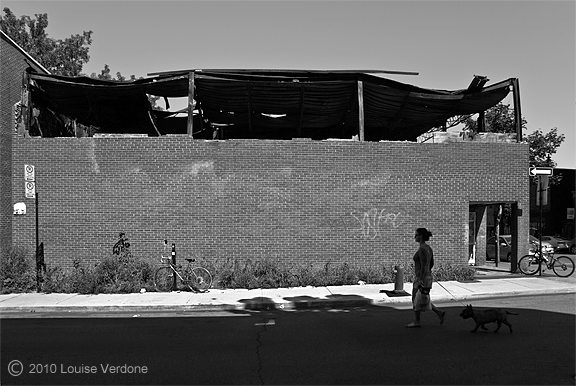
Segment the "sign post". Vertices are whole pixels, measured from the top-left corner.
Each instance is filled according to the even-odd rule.
[[[25,193],[26,198],[35,198],[35,228],[36,238],[35,242],[36,246],[36,257],[37,279],[37,291],[40,291],[40,271],[42,267],[45,267],[44,258],[43,248],[40,249],[39,240],[39,230],[38,197],[38,193],[36,189],[35,173],[35,169],[34,165],[30,165],[26,164],[24,167]]]
[[[553,168],[549,167],[531,167],[529,170],[529,175],[538,177],[537,185],[536,200],[536,205],[539,207],[540,217],[538,229],[539,237],[539,252],[543,258],[542,251],[542,228],[543,206],[548,204],[548,189],[549,177],[553,175]],[[541,268],[539,271],[539,275],[543,274]]]

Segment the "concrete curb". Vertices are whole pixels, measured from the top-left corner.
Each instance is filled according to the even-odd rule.
[[[52,305],[8,306],[0,307],[0,318],[17,314],[21,315],[39,313],[108,313],[112,312],[133,313],[176,312],[183,313],[225,311],[240,312],[280,310],[334,309],[376,306],[381,307],[389,305],[407,305],[411,303],[411,296],[389,297],[384,293],[376,298],[348,299],[344,297],[331,299],[309,299],[302,301],[273,301],[265,297],[253,297],[250,302],[233,302],[216,304],[212,303],[186,304],[163,304],[133,305],[129,304],[117,305]],[[554,288],[543,290],[502,291],[489,293],[449,294],[445,293],[441,295],[432,296],[432,301],[437,302],[455,301],[459,302],[470,301],[477,299],[496,298],[501,297],[558,294],[576,294],[576,288]]]

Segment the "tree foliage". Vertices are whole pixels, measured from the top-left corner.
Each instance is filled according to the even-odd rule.
[[[530,151],[530,162],[531,166],[554,167],[556,166],[556,162],[552,160],[552,155],[556,153],[557,150],[565,139],[564,134],[558,134],[558,129],[555,127],[545,134],[541,130],[537,130],[526,137],[526,141],[529,143]]]
[[[545,134],[541,130],[537,130],[531,134],[525,136],[524,140],[529,144],[530,158],[530,166],[555,167],[556,163],[552,159],[552,155],[555,154],[565,138],[563,134],[558,134],[557,128],[555,127]],[[485,132],[504,133],[512,133],[516,132],[516,128],[514,110],[508,105],[500,103],[485,111]],[[478,132],[478,122],[469,116],[464,120],[465,130]],[[527,122],[522,116],[522,129],[527,130]]]
[[[8,7],[3,8],[4,16],[0,16],[0,28],[22,48],[53,74],[68,76],[79,76],[83,67],[89,60],[89,49],[92,42],[92,31],[84,31],[80,34],[73,35],[63,40],[50,38],[46,32],[48,25],[48,14],[35,14],[34,18],[25,15],[17,18]]]
[[[105,64],[104,69],[102,69],[100,74],[92,73],[89,77],[104,80],[112,80],[116,81],[123,82],[127,81],[125,76],[123,76],[120,72],[116,72],[116,77],[112,78],[111,71],[108,64]],[[137,79],[135,75],[130,75],[129,81],[133,81]]]
[[[92,31],[85,31],[81,34],[77,34],[63,40],[50,38],[46,32],[48,25],[48,14],[35,14],[34,18],[24,15],[17,18],[9,8],[3,8],[4,16],[0,16],[0,28],[23,49],[53,74],[67,76],[82,76],[82,68],[90,60],[89,51],[92,40]],[[92,73],[90,77],[105,80],[123,81],[133,81],[137,79],[135,75],[131,75],[128,80],[119,72],[116,73],[116,78],[112,77],[110,67],[106,64],[100,74]],[[147,96],[154,109],[161,110],[157,103],[159,96]]]
[[[134,81],[142,78],[138,78],[132,74],[128,80],[120,72],[116,72],[116,77],[114,78],[112,77],[110,68],[108,64],[105,64],[104,68],[102,69],[100,74],[93,73],[89,76],[92,78],[110,81],[126,82],[130,81]],[[146,95],[151,105],[153,110],[163,110],[163,107],[156,105],[160,97],[152,95]]]
[[[516,133],[516,124],[514,110],[509,104],[498,103],[497,105],[485,111],[484,117],[485,129],[486,132],[502,133]],[[464,119],[465,130],[474,132],[478,132],[478,121],[473,119],[470,115]],[[523,130],[527,129],[527,121],[522,117],[521,126]]]

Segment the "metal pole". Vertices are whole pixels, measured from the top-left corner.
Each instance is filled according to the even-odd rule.
[[[512,240],[512,249],[511,264],[510,273],[517,273],[518,251],[518,222],[519,212],[518,203],[513,203],[511,208],[512,214],[511,228]]]
[[[35,190],[35,223],[36,249],[36,257],[37,279],[37,292],[40,292],[40,267],[38,263],[39,261],[39,223],[38,218],[39,220],[38,211],[38,196],[37,185],[36,183]]]
[[[172,263],[175,267],[176,265],[176,252],[175,245],[173,242],[172,247],[172,253],[171,251],[172,259]],[[176,273],[174,273],[173,278],[172,290],[175,291],[177,290],[176,277]]]
[[[539,250],[541,259],[539,261],[539,276],[543,275],[542,274],[542,270],[541,267],[543,256],[544,258],[542,251],[542,227],[543,207],[542,209],[543,203],[542,189],[541,180],[541,176],[538,176],[538,183],[539,205],[539,213],[540,217],[539,222]]]

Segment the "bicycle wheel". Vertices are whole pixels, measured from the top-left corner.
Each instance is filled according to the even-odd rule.
[[[535,275],[539,271],[540,267],[537,257],[534,255],[526,255],[519,259],[518,268],[520,272],[526,275]]]
[[[172,290],[174,281],[174,272],[170,266],[165,266],[157,269],[154,276],[154,283],[157,290],[161,292],[167,292]]]
[[[566,256],[558,256],[555,260],[552,268],[555,274],[560,277],[567,277],[571,275],[574,271],[575,267],[574,268],[574,263],[572,259]]]
[[[194,291],[203,293],[208,291],[212,284],[212,277],[209,271],[201,267],[197,267],[190,270],[187,279],[188,285],[191,286]]]

